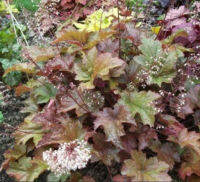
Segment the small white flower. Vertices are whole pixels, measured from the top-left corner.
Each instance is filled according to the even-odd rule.
[[[86,167],[87,164],[91,157],[91,149],[86,141],[78,139],[68,143],[64,143],[59,146],[58,150],[54,150],[50,149],[47,151],[43,152],[43,160],[46,161],[49,166],[50,170],[56,174],[58,176],[66,173],[70,173],[71,170],[75,170],[80,169]]]

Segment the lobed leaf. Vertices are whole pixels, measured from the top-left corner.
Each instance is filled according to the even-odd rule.
[[[146,157],[144,153],[140,151],[133,150],[131,153],[131,159],[129,159],[125,160],[123,165],[121,173],[126,176],[131,178],[131,181],[172,181],[171,177],[166,173],[169,171],[169,165],[162,161],[159,161],[156,157],[152,157],[148,159]]]
[[[104,128],[104,131],[107,137],[107,141],[111,141],[112,142],[117,146],[121,148],[122,148],[120,137],[124,135],[125,135],[124,126],[123,128],[123,123],[128,123],[135,124],[135,123],[132,117],[131,119],[131,114],[123,107],[125,106],[115,106],[114,109],[106,108],[103,109],[103,111],[98,112],[94,115],[97,117],[95,121],[94,122],[94,128],[95,130],[101,126]]]
[[[25,58],[27,54],[29,56],[36,62],[45,61],[47,61],[52,58],[59,54],[59,50],[57,48],[53,47],[41,47],[35,46],[31,46],[29,47],[25,47],[23,51],[25,55],[24,54]]]
[[[115,15],[117,18],[117,12],[118,14],[117,8],[112,8],[107,12],[100,9],[96,11],[90,15],[88,15],[86,19],[81,23],[74,22],[74,24],[79,30],[84,31],[82,30],[87,30],[89,32],[93,32],[98,31],[102,29],[108,28],[111,24],[114,17]]]
[[[60,100],[60,104],[59,104],[57,112],[60,113],[65,113],[70,111],[74,109],[75,109],[77,115],[80,116],[88,112],[89,112],[88,107],[84,101],[83,94],[83,92],[79,89],[75,87],[70,91],[71,90],[66,90],[66,92],[62,95],[61,96],[59,100]]]
[[[195,131],[191,131],[189,132],[186,127],[185,129],[182,129],[182,130],[178,135],[177,137],[170,136],[168,139],[170,141],[172,141],[179,144],[182,148],[187,147],[187,148],[191,148],[195,151],[196,151],[199,156],[200,154],[200,133],[196,133]]]
[[[170,169],[171,170],[172,170],[175,164],[176,161],[177,163],[181,161],[179,148],[178,145],[172,143],[168,143],[162,144],[158,141],[153,141],[150,146],[151,150],[152,150],[157,153],[157,158],[160,160],[165,162],[169,165]]]
[[[181,168],[179,170],[179,174],[182,179],[183,179],[184,181],[187,176],[192,176],[190,175],[195,174],[199,176],[200,176],[200,155],[196,153],[196,152],[191,149],[187,150],[186,150],[183,155],[184,159],[184,161],[181,165]]]
[[[19,159],[18,162],[10,162],[9,167],[6,172],[11,176],[14,177],[18,181],[28,181],[33,182],[40,174],[46,170],[47,170],[48,166],[47,164],[40,160],[35,160],[37,159],[31,160],[31,158],[29,157],[23,157]]]
[[[23,156],[26,152],[26,146],[24,145],[14,145],[13,149],[8,149],[4,154],[5,160],[1,165],[0,172],[3,169],[7,169],[9,166],[10,161],[13,161],[18,159]]]
[[[35,100],[31,97],[30,97],[24,101],[24,103],[25,107],[20,111],[23,113],[36,113],[37,112],[39,108]]]
[[[138,145],[138,149],[141,150],[145,149],[146,147],[150,147],[151,145],[151,141],[155,139],[158,139],[157,134],[155,129],[148,127],[150,126],[145,125],[141,126],[139,124],[137,131],[136,130],[137,135]]]
[[[149,91],[147,92],[143,91],[139,92],[136,91],[129,93],[122,93],[121,96],[119,103],[125,105],[130,111],[134,118],[137,113],[140,114],[141,119],[143,124],[147,124],[151,126],[151,128],[154,124],[155,120],[155,114],[159,113],[158,112],[155,107],[153,103],[153,101],[154,101],[160,97],[159,95],[153,92]]]
[[[70,142],[77,139],[81,139],[84,138],[85,133],[80,122],[76,121],[72,121],[68,118],[69,119],[63,118],[59,118],[57,119],[61,121],[66,123],[60,124],[51,124],[51,126],[49,132],[44,135],[43,136],[36,147],[38,148],[55,144],[65,143],[66,142]]]
[[[16,64],[6,70],[5,69],[4,76],[5,76],[9,73],[13,71],[19,71],[24,72],[28,74],[32,74],[36,73],[35,66],[33,64],[27,63],[20,63]]]
[[[147,84],[156,84],[160,86],[163,82],[168,83],[170,83],[173,78],[176,74],[175,68],[175,64],[177,59],[177,55],[175,51],[165,52],[163,51],[161,42],[153,40],[152,38],[146,38],[142,39],[142,45],[139,46],[139,50],[143,53],[141,55],[137,56],[134,57],[134,61],[138,63],[142,67],[142,71],[138,73],[138,77],[140,77],[145,76]]]
[[[90,33],[84,30],[82,31],[71,30],[73,31],[61,30],[63,31],[60,31],[57,35],[56,41],[55,39],[52,43],[55,44],[60,42],[69,41],[76,41],[80,43],[81,44],[85,44],[87,41],[89,37]]]
[[[35,99],[38,105],[39,104],[47,103],[50,99],[55,97],[57,90],[52,84],[47,83],[33,90],[33,96]]]
[[[94,156],[95,156],[104,163],[104,164],[109,166],[112,165],[112,162],[115,161],[119,162],[120,161],[119,154],[118,154],[120,150],[115,147],[112,143],[108,142],[105,140],[105,136],[101,133],[97,133],[92,137],[94,144],[93,143],[94,152],[93,150]]]
[[[189,10],[184,6],[180,6],[179,8],[175,9],[170,9],[166,16],[165,20],[174,20],[175,19],[186,15],[189,14]]]
[[[86,45],[84,45],[83,49],[85,50],[93,48],[95,46],[100,43],[104,40],[110,37],[117,32],[113,31],[99,31],[97,32],[96,32],[92,34],[91,35],[88,40]],[[108,52],[107,50],[106,52]]]
[[[89,50],[87,55],[86,58],[85,62],[77,64],[75,64],[75,66],[76,80],[78,80],[82,82],[80,85],[82,87],[87,89],[91,89],[94,88],[94,84],[93,83],[95,79],[96,78],[100,78],[103,80],[108,80],[113,77],[118,77],[122,74],[124,73],[125,63],[124,61],[116,57],[113,58],[111,53],[105,53],[98,55],[97,52],[96,48],[92,48],[94,49]]]
[[[16,144],[18,145],[22,144],[24,145],[31,139],[33,139],[34,144],[37,145],[40,140],[41,140],[43,135],[44,135],[45,131],[42,129],[42,125],[40,125],[36,123],[32,122],[34,115],[29,115],[29,116],[25,118],[24,123],[22,123],[19,127],[19,128],[14,134],[14,136],[16,140]]]

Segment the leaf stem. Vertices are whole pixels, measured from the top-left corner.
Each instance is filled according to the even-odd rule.
[[[20,29],[20,25],[13,14],[10,8],[9,0],[8,3],[5,1],[4,1],[6,6],[8,9],[10,16],[11,14],[11,18],[13,22],[14,25],[14,20],[16,24],[17,24],[20,31],[27,46],[29,46],[28,42],[21,28]]]
[[[89,111],[77,102],[77,101],[68,91],[67,94],[78,106],[87,112],[91,112]]]
[[[121,55],[121,41],[120,28],[120,21],[119,8],[119,0],[117,0],[117,5],[118,15],[117,19],[118,17],[118,32],[119,46],[119,59]]]

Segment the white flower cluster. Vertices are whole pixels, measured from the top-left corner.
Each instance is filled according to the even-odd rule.
[[[77,139],[71,142],[61,144],[58,150],[54,150],[54,151],[51,149],[47,151],[43,152],[43,160],[46,161],[49,166],[50,170],[56,174],[58,176],[63,174],[68,173],[72,170],[80,169],[86,167],[87,163],[91,157],[91,148],[90,148],[85,140],[79,140]]]

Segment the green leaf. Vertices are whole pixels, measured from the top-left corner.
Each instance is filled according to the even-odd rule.
[[[127,106],[128,109],[130,110],[133,117],[138,113],[140,116],[143,124],[147,124],[151,126],[151,128],[154,124],[155,120],[155,113],[156,115],[158,111],[156,109],[153,102],[154,101],[160,97],[159,95],[153,92],[149,91],[147,92],[143,91],[139,92],[136,91],[129,93],[123,93],[121,94],[121,98],[119,102],[121,104]]]
[[[188,91],[189,90],[199,84],[200,84],[200,78],[196,77],[198,78],[190,76],[185,83],[185,85],[184,85],[186,90]]]
[[[0,61],[4,70],[5,70],[17,63],[18,63],[16,59],[14,59],[10,60],[6,58],[0,58]]]
[[[168,55],[165,60],[166,60],[163,64],[162,68],[160,68],[160,70],[156,75],[152,75],[152,79],[151,83],[154,83],[159,85],[160,87],[163,82],[168,83],[170,83],[173,78],[175,77],[176,73],[174,67],[175,67],[175,63],[177,59],[176,54],[175,52],[169,52]]]
[[[20,10],[23,8],[25,8],[30,11],[33,12],[37,11],[37,10],[39,6],[39,4],[41,0],[14,0],[14,2],[17,8]]]
[[[4,97],[2,93],[0,93],[0,103],[1,105],[4,101]]]
[[[154,40],[151,38],[145,38],[143,39],[142,40],[142,45],[139,46],[139,50],[143,53],[141,55],[137,56],[134,57],[134,61],[141,65],[142,69],[138,74],[138,77],[145,77],[147,85],[148,84],[156,84],[160,86],[163,82],[168,83],[170,83],[174,76],[176,75],[175,64],[177,60],[177,56],[176,51],[171,51],[169,52],[163,51],[161,42],[156,40]]]
[[[32,161],[30,157],[22,157],[16,162],[10,162],[9,167],[6,172],[7,172],[8,175],[15,177],[16,180],[19,181],[26,181],[33,182],[40,174],[46,170],[47,170],[48,166],[47,164],[40,160],[33,159]]]
[[[0,123],[2,123],[4,119],[4,117],[1,111],[0,112]]]
[[[33,95],[36,100],[37,104],[41,104],[46,103],[52,98],[55,97],[57,90],[52,84],[47,83],[42,86],[40,86],[33,91]]]
[[[17,85],[21,82],[22,76],[22,74],[21,73],[17,71],[14,71],[7,74],[7,75],[3,77],[4,82],[10,86],[12,87]]]
[[[6,45],[13,44],[15,41],[15,33],[10,31],[12,30],[8,28],[4,28],[6,29],[2,29],[0,32],[0,45],[5,44],[4,47]]]
[[[57,176],[53,173],[49,173],[51,174],[48,174],[47,178],[47,182],[66,182],[67,178],[71,177],[70,176],[70,174],[66,174],[59,176]]]

